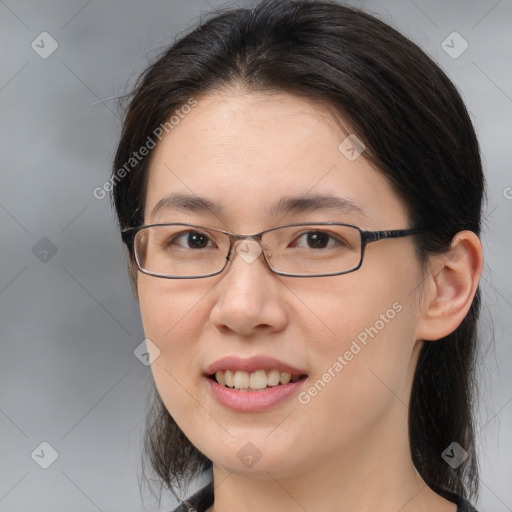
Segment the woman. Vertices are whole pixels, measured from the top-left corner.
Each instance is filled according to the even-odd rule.
[[[234,9],[215,16],[175,43],[143,73],[129,101],[112,176],[113,198],[122,233],[129,250],[131,278],[140,306],[156,390],[146,427],[146,450],[153,471],[178,499],[187,497],[187,485],[206,471],[211,483],[176,509],[221,512],[229,510],[470,511],[478,489],[472,413],[473,376],[479,296],[478,281],[484,264],[479,234],[484,183],[477,139],[463,102],[449,79],[417,46],[384,23],[363,12],[331,2],[262,1],[254,10]]]

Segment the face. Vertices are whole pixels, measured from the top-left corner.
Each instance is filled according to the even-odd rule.
[[[415,362],[418,301],[414,291],[422,278],[410,237],[368,244],[361,269],[351,273],[332,277],[297,278],[271,273],[261,255],[250,263],[236,253],[221,275],[198,279],[163,279],[138,273],[138,292],[145,334],[161,352],[151,365],[156,385],[168,411],[193,444],[217,465],[235,473],[264,477],[269,470],[274,477],[289,477],[331,460],[347,457],[382,441],[382,436],[396,436],[396,425],[406,421],[408,395]],[[181,222],[219,228],[238,234],[253,234],[277,225],[306,222],[343,222],[371,231],[408,228],[406,209],[382,175],[362,155],[351,161],[338,147],[346,137],[325,108],[287,94],[262,95],[234,92],[200,97],[197,106],[163,139],[154,151],[148,177],[144,224]],[[246,359],[256,356],[271,357],[305,374],[288,397],[260,410],[239,410],[218,401],[206,373],[211,364],[228,355]],[[358,208],[330,207],[327,201],[311,209],[276,212],[272,206],[289,199],[331,195]],[[171,194],[192,195],[212,202],[216,209],[191,210],[170,204],[154,212],[155,205]],[[251,452],[259,458],[254,467],[243,462],[241,455]]]

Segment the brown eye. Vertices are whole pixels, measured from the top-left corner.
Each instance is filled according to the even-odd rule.
[[[317,231],[315,232],[310,232],[306,234],[306,238],[308,246],[312,248],[323,248],[327,247],[329,242],[330,236],[324,232]]]
[[[210,238],[206,234],[196,231],[189,231],[175,236],[169,241],[168,245],[172,245],[176,244],[189,249],[202,249],[207,247],[211,242]]]
[[[293,246],[298,247],[302,247],[310,249],[322,249],[338,247],[342,247],[344,244],[342,239],[328,232],[315,230],[304,233],[294,241]]]

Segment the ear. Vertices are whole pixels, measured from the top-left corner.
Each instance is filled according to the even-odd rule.
[[[438,340],[452,333],[458,327],[465,317],[471,305],[479,283],[480,276],[483,270],[483,254],[481,242],[477,235],[470,231],[460,231],[453,239],[449,251],[432,257],[429,274],[425,282],[421,316],[418,324],[417,339],[422,340]]]

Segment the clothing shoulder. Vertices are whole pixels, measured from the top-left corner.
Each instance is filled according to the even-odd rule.
[[[171,512],[204,512],[214,503],[213,483],[212,481],[185,501],[174,510]],[[455,494],[452,494],[453,501],[457,504],[457,512],[478,512],[468,501]]]
[[[213,486],[213,482],[211,482],[202,488],[193,495],[183,502],[175,509],[171,512],[204,512],[213,504],[214,500]]]

